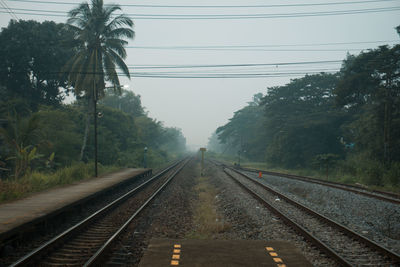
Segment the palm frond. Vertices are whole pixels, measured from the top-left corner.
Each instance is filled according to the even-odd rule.
[[[67,23],[69,30],[73,32],[76,43],[75,49],[76,53],[67,63],[62,70],[67,73],[69,84],[75,88],[77,94],[84,92],[89,97],[93,92],[94,87],[97,91],[97,95],[103,95],[105,88],[105,79],[113,84],[115,88],[120,89],[119,79],[117,74],[116,67],[122,70],[124,74],[130,78],[129,70],[123,60],[126,58],[126,52],[124,47],[129,43],[124,38],[133,38],[135,33],[131,28],[133,25],[133,21],[125,15],[118,15],[113,18],[113,13],[122,9],[117,5],[108,5],[104,6],[103,0],[91,0],[91,4],[83,3],[69,12],[69,16]]]
[[[113,58],[113,60],[116,64],[123,72],[130,80],[130,73],[128,68],[122,58],[116,53],[113,50],[109,49],[105,52],[108,54]]]
[[[135,35],[135,33],[132,29],[128,28],[117,28],[108,32],[107,35],[108,38],[126,38],[133,39]]]
[[[73,24],[75,23],[69,20],[73,20],[78,17],[84,20],[90,17],[90,12],[91,14],[90,8],[88,3],[81,3],[78,7],[73,9],[68,13],[69,19],[67,20],[67,24]]]
[[[126,51],[124,47],[117,41],[119,39],[113,39],[111,40],[107,40],[104,47],[107,49],[110,49],[117,53],[121,58],[125,59],[126,57]]]
[[[134,23],[133,22],[130,18],[123,14],[117,16],[107,25],[107,29],[111,30],[110,31],[115,29],[121,26],[124,26],[133,27]]]
[[[111,4],[113,5],[106,5],[104,9],[104,17],[105,21],[109,21],[111,17],[112,13],[118,10],[121,10],[121,7],[120,6],[116,4]]]
[[[121,91],[120,84],[117,72],[116,71],[116,67],[112,57],[108,54],[105,54],[104,57],[104,66],[107,80],[111,82],[114,87],[114,91],[120,93]]]

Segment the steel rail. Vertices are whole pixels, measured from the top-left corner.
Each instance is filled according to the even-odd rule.
[[[24,256],[9,266],[12,267],[27,265],[36,259],[39,259],[54,247],[60,244],[73,236],[82,229],[91,224],[103,216],[109,211],[117,206],[125,200],[130,197],[134,194],[141,190],[155,180],[162,176],[170,170],[177,166],[180,162],[184,161],[183,160],[174,163],[163,170],[162,171],[143,183],[110,203],[68,229],[53,238]]]
[[[315,178],[308,177],[282,173],[262,170],[246,168],[240,167],[241,170],[252,172],[257,172],[257,173],[261,172],[264,174],[283,177],[291,179],[300,180],[302,181],[314,183],[339,189],[352,192],[358,194],[385,201],[397,204],[400,204],[400,195],[394,193],[377,190],[373,190],[369,191],[366,188],[359,186],[335,182],[322,180]]]
[[[347,235],[352,237],[363,243],[369,247],[371,247],[389,257],[397,263],[400,263],[400,255],[394,252],[389,250],[375,242],[365,237],[360,235],[352,230],[341,224],[336,222],[321,214],[303,205],[275,190],[263,184],[251,177],[232,168],[227,168],[246,178],[255,184],[272,193],[275,194],[282,199],[304,211],[311,215],[316,217],[332,226],[337,228]]]
[[[101,262],[102,259],[110,249],[112,245],[120,236],[123,232],[137,215],[140,214],[143,209],[162,191],[178,173],[182,170],[189,161],[189,158],[169,177],[167,181],[165,181],[161,187],[149,197],[145,203],[139,208],[137,210],[115,233],[108,239],[100,249],[98,249],[95,253],[83,266],[87,267],[90,266],[98,266]]]
[[[330,256],[338,263],[342,266],[352,266],[352,264],[345,259],[339,255],[311,233],[301,226],[289,218],[262,198],[261,196],[249,188],[234,177],[224,169],[224,171],[230,178],[251,195],[267,208],[274,213],[280,218],[288,225],[297,232],[299,233],[316,246]]]

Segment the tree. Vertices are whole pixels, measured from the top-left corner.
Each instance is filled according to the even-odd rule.
[[[113,13],[121,9],[119,5],[113,5],[103,6],[103,0],[92,0],[90,5],[87,3],[83,3],[69,12],[69,18],[67,22],[67,28],[73,32],[76,43],[75,50],[75,54],[65,66],[65,70],[68,74],[68,79],[70,83],[74,88],[76,95],[83,95],[87,98],[89,103],[93,103],[93,111],[95,131],[95,174],[97,177],[97,116],[96,105],[99,97],[103,96],[106,86],[106,82],[110,82],[115,91],[120,91],[120,83],[116,68],[122,69],[123,74],[130,78],[129,70],[124,61],[126,57],[126,52],[124,47],[128,42],[123,39],[135,37],[132,29],[133,23],[130,18],[122,14],[113,17]],[[86,126],[82,148],[81,157],[82,158],[86,143],[89,123],[88,117]]]
[[[0,128],[0,137],[7,147],[7,152],[8,158],[5,160],[13,160],[14,178],[16,179],[25,174],[25,172],[30,170],[32,161],[41,157],[41,155],[37,153],[37,148],[43,140],[40,136],[41,132],[39,126],[39,118],[36,114],[26,118],[22,118],[16,114],[8,116],[7,124],[4,128]]]
[[[342,76],[335,91],[337,104],[343,108],[346,112],[354,116],[353,122],[347,125],[348,129],[352,132],[352,136],[356,141],[358,148],[368,152],[372,158],[388,163],[400,160],[400,140],[399,136],[400,128],[400,110],[399,106],[400,100],[400,45],[396,45],[392,47],[384,46],[361,53],[357,56],[350,56],[345,60],[341,70]]]
[[[266,127],[267,131],[266,138],[268,141],[266,156],[270,162],[287,167],[300,166],[305,166],[309,164],[316,155],[329,153],[342,154],[342,147],[338,140],[341,135],[340,127],[346,118],[345,114],[333,105],[335,100],[333,93],[339,78],[337,74],[330,74],[322,73],[314,75],[306,75],[305,77],[294,79],[287,85],[270,88],[262,103],[265,107]]]
[[[50,155],[51,153],[55,153],[54,162],[58,165],[64,166],[72,164],[76,159],[80,149],[80,142],[81,136],[79,124],[81,122],[80,117],[84,116],[77,107],[70,105],[64,105],[58,108],[46,107],[42,107],[36,114],[39,118],[40,123],[39,126],[41,130],[42,136],[48,142],[48,146],[44,146],[40,148],[40,152],[45,155]]]
[[[185,151],[186,149],[186,140],[182,133],[181,129],[170,127],[168,127],[163,130],[161,138],[161,144],[160,148],[165,151],[169,153],[171,153],[177,155]]]
[[[2,98],[2,100],[7,101],[11,100],[17,103],[17,99],[22,99],[35,111],[40,104],[51,105],[59,105],[63,99],[63,93],[68,91],[67,81],[65,76],[60,75],[61,67],[72,57],[72,49],[64,46],[64,40],[71,37],[72,33],[61,24],[49,21],[41,23],[35,21],[11,20],[7,28],[3,28],[0,34],[0,84],[6,92],[6,99]],[[64,92],[60,91],[63,87]]]
[[[120,94],[116,93],[111,90],[106,90],[105,97],[101,100],[100,104],[120,110],[130,115],[134,118],[146,115],[143,107],[142,107],[140,95],[136,95],[132,92],[127,90],[122,89]]]
[[[263,125],[264,117],[260,103],[263,95],[260,93],[253,96],[253,101],[249,102],[247,106],[235,112],[233,117],[229,121],[228,123],[220,127],[215,131],[221,144],[226,144],[224,151],[229,152],[227,153],[234,151],[239,154],[245,153],[246,157],[254,160],[262,158],[266,146],[261,146],[263,134]]]
[[[286,167],[307,166],[316,155],[330,153],[343,154],[342,147],[339,141],[340,134],[340,126],[346,117],[340,109],[334,106],[334,89],[338,81],[338,74],[330,74],[322,73],[291,80],[291,82],[283,86],[271,87],[265,96],[261,94],[255,95],[253,101],[240,110],[235,112],[233,118],[226,124],[217,129],[218,138],[221,143],[230,145],[235,154],[239,153],[246,158],[260,161],[266,159],[270,163]]]

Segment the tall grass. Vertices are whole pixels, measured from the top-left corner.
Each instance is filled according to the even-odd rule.
[[[55,187],[69,184],[86,179],[91,179],[94,175],[94,163],[76,163],[74,165],[60,169],[52,173],[34,171],[16,180],[14,179],[0,180],[0,203],[24,198],[30,194]],[[114,171],[120,168],[114,166],[104,166],[99,163],[99,174]]]

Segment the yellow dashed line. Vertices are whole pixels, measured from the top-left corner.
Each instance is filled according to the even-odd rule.
[[[179,261],[175,260],[171,260],[171,265],[179,265]]]
[[[171,265],[175,266],[179,265],[180,254],[181,250],[181,245],[179,244],[174,244],[173,253],[171,263]]]
[[[285,266],[287,265],[283,264],[283,260],[282,259],[278,257],[278,253],[276,253],[272,247],[265,247],[266,251],[268,251],[269,255],[272,257],[273,257],[274,262],[277,263],[277,267],[287,267]]]

